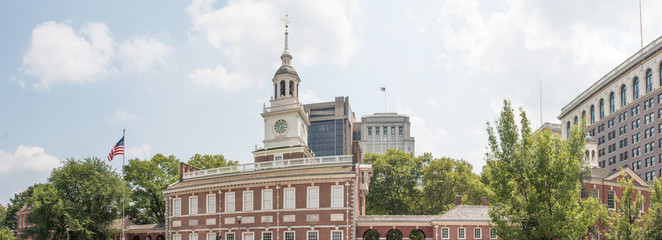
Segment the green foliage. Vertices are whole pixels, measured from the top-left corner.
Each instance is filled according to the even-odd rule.
[[[0,229],[0,239],[7,240],[15,240],[16,238],[13,233],[12,230],[7,227],[3,227],[1,228]]]
[[[373,175],[371,179],[370,192],[367,197],[366,204],[366,212],[370,215],[401,215],[414,213],[420,205],[421,191],[417,186],[417,181],[421,175],[421,170],[424,164],[429,158],[429,156],[415,157],[413,155],[391,149],[389,149],[383,154],[378,154],[366,153],[364,160],[365,163],[372,163],[373,171]]]
[[[375,230],[370,230],[366,232],[364,236],[364,240],[379,240],[380,238],[379,233]]]
[[[31,201],[33,205],[32,212],[28,218],[36,225],[28,230],[28,233],[35,233],[39,239],[66,239],[66,229],[70,228],[71,239],[111,239],[113,235],[111,225],[119,216],[123,191],[128,192],[128,187],[118,174],[112,171],[108,164],[97,158],[86,158],[81,161],[68,159],[63,166],[53,170],[47,184],[38,185],[32,194]]]
[[[419,230],[412,230],[414,231],[410,232],[409,239],[412,240],[425,240],[423,232]]]
[[[153,223],[165,223],[165,203],[164,196],[162,192],[168,184],[174,183],[179,177],[179,159],[172,155],[166,157],[160,153],[155,155],[149,160],[131,159],[128,164],[123,167],[124,176],[124,180],[129,182],[133,193],[131,198],[132,204],[127,209],[127,214],[132,221],[142,224]]]
[[[17,221],[16,212],[20,211],[20,209],[24,206],[26,202],[28,202],[31,195],[35,187],[40,184],[36,184],[29,187],[24,191],[14,195],[14,197],[10,199],[10,201],[7,207],[6,212],[2,219],[0,219],[0,227],[6,227],[14,231],[16,230],[17,225]]]
[[[620,178],[618,181],[623,192],[622,196],[616,199],[618,206],[616,211],[609,211],[609,213],[611,220],[608,225],[610,230],[604,235],[608,239],[628,240],[638,239],[641,234],[641,228],[637,222],[642,210],[643,198],[642,193],[634,189],[633,180],[627,177],[623,171]]]
[[[499,118],[495,122],[494,127],[488,123],[488,134],[489,152],[487,156],[487,166],[482,170],[489,179],[483,180],[488,184],[492,209],[490,213],[491,221],[502,239],[577,239],[583,237],[592,226],[594,226],[604,211],[604,207],[594,198],[579,200],[583,183],[589,172],[582,162],[583,154],[585,127],[575,128],[568,140],[563,140],[546,131],[532,135],[528,120],[524,111],[520,109],[520,130],[516,123],[514,111],[509,101],[504,100],[504,106]]]
[[[482,203],[482,198],[487,196],[487,190],[476,174],[472,172],[473,166],[464,160],[456,160],[451,158],[443,157],[443,158],[431,160],[428,165],[424,167],[422,180],[423,184],[423,198],[424,214],[442,214],[454,207],[454,200],[456,195],[463,195],[463,204],[472,205],[478,205]]]
[[[651,204],[649,207],[648,213],[644,217],[642,223],[643,230],[641,235],[641,239],[662,239],[662,182],[657,178],[655,178],[653,186],[653,190],[650,194]]]
[[[191,157],[187,163],[191,165],[200,169],[207,169],[223,167],[227,166],[238,165],[238,161],[226,160],[222,154],[212,155],[206,154],[204,155],[196,154]]]
[[[403,238],[403,236],[401,232],[397,230],[390,230],[386,235],[386,240],[402,240]]]

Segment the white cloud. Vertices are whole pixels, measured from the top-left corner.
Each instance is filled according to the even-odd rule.
[[[193,23],[193,28],[207,39],[210,45],[219,50],[231,61],[225,66],[218,65],[215,69],[197,69],[189,75],[194,83],[204,87],[212,85],[222,90],[234,91],[263,84],[264,73],[274,71],[279,64],[279,57],[283,47],[283,24],[277,19],[282,18],[286,9],[290,16],[290,50],[294,57],[293,66],[301,68],[308,66],[329,64],[343,66],[347,64],[358,48],[358,42],[354,36],[351,18],[359,13],[358,8],[353,0],[339,1],[312,1],[294,0],[282,2],[278,1],[255,1],[247,0],[229,1],[223,8],[216,9],[212,6],[217,2],[213,0],[195,0],[186,9]],[[229,82],[238,82],[241,84],[229,84]]]
[[[126,110],[116,109],[113,115],[105,115],[105,120],[107,124],[113,124],[131,122],[139,121],[141,119],[140,118],[137,114],[131,113]]]
[[[304,104],[322,102],[322,100],[317,96],[315,92],[310,89],[306,89],[302,91],[301,90],[299,97],[300,102]]]
[[[143,72],[151,67],[155,64],[159,63],[163,65],[173,48],[157,40],[143,36],[134,38],[134,39],[125,41],[119,48],[118,55],[123,61],[123,66],[125,71],[130,70],[136,70],[139,72]]]
[[[134,147],[128,148],[127,147],[126,156],[128,159],[132,159],[137,158],[143,160],[151,158],[150,150],[150,146],[146,144],[142,144],[138,147]]]
[[[25,170],[44,173],[49,173],[52,169],[61,165],[60,161],[55,157],[46,153],[42,147],[28,147],[20,144],[14,153],[8,153],[0,150],[0,174],[6,174],[10,172],[21,171]]]
[[[113,55],[113,40],[109,28],[103,23],[88,23],[77,33],[67,24],[50,21],[37,25],[32,32],[32,37],[28,49],[23,57],[23,73],[40,79],[40,82],[33,84],[37,88],[47,90],[51,84],[62,82],[82,84],[95,81],[112,71],[109,63]]]

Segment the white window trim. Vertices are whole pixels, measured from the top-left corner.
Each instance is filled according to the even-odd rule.
[[[295,209],[296,207],[296,189],[292,187],[293,188],[286,188],[285,187],[283,196],[284,198],[283,209]],[[291,190],[292,191],[292,195],[291,204],[293,206],[288,206],[287,192]]]
[[[444,227],[440,229],[440,233],[441,239],[450,239],[450,228],[446,227]],[[446,232],[447,230],[448,236],[444,237],[443,235],[443,231],[445,228]]]
[[[178,239],[181,240],[181,234],[173,234],[173,239],[176,240]]]
[[[607,202],[607,206],[608,210],[616,210],[616,192],[614,191],[608,191],[607,200],[606,198]],[[613,193],[613,197],[614,207],[612,208],[610,208],[609,203],[609,193],[611,192]]]
[[[336,186],[331,186],[331,207],[344,207],[344,186],[342,185],[334,185]],[[336,199],[334,196],[334,189],[340,189],[338,192],[340,196],[339,197],[338,201],[334,202],[334,199]]]
[[[251,235],[253,236],[253,240],[255,240],[255,233],[253,232],[247,231],[249,232],[242,232],[241,235],[242,237],[241,238],[242,240],[246,239],[246,235]]]
[[[306,240],[310,240],[310,233],[315,233],[317,235],[317,239],[315,240],[320,240],[319,233],[319,231],[315,230],[310,230],[306,232]]]
[[[198,234],[196,233],[190,233],[189,236],[189,240],[198,240],[199,238],[198,239]]]
[[[253,190],[247,190],[242,192],[242,210],[245,211],[252,211],[254,208],[254,197]],[[248,199],[247,196],[250,196],[250,202],[245,201]]]
[[[189,196],[189,211],[188,213],[189,215],[198,214],[198,197],[196,196]],[[192,203],[195,203],[195,207],[194,208]],[[193,211],[194,210],[196,211]]]
[[[273,235],[274,237],[273,232],[269,231],[263,231],[262,233],[261,231],[260,240],[265,240],[264,238],[264,234],[269,233],[267,234],[271,234],[271,239],[269,240],[274,240]]]
[[[261,209],[264,210],[272,210],[273,208],[273,190],[271,189],[263,189],[261,192]],[[269,196],[269,202],[271,203],[266,205],[268,207],[265,207],[265,198],[266,200],[265,196]]]
[[[231,235],[232,235],[234,240],[236,240],[236,234],[233,232],[226,232],[225,235],[225,239],[228,239],[228,236]]]
[[[331,240],[335,240],[333,238],[333,234],[336,233],[340,233],[340,240],[342,240],[344,237],[344,232],[339,230],[332,230],[330,234],[331,234]]]
[[[457,228],[457,235],[458,239],[466,239],[466,228],[462,227],[458,227],[460,228]],[[464,234],[464,237],[460,237],[460,230],[463,230]]]
[[[181,198],[174,198],[172,203],[173,207],[173,216],[181,216]],[[179,203],[177,207],[176,201],[177,202]]]
[[[216,194],[207,194],[206,197],[206,212],[209,213],[216,213]],[[210,197],[211,198],[213,197],[212,201],[210,201]],[[210,203],[210,202],[214,204],[212,206]]]
[[[307,187],[307,196],[306,200],[307,204],[307,208],[319,208],[319,198],[320,194],[319,193],[319,186],[310,186],[312,187]],[[311,190],[317,191],[315,193],[312,191]]]
[[[492,231],[496,232],[496,229],[492,228],[489,228],[489,239],[497,239],[498,237],[498,235],[497,234],[493,234],[496,236],[492,237]]]
[[[482,237],[482,228],[478,227],[476,227],[475,229],[474,227],[474,231],[473,233],[474,239],[481,239]],[[476,235],[476,231],[477,229],[479,234],[477,238]]]
[[[216,239],[216,237],[215,233],[207,233],[206,235],[206,239],[209,240],[211,239],[214,240]]]
[[[235,192],[226,192],[225,195],[225,209],[224,207],[225,212],[233,212],[236,210],[235,207]],[[231,202],[230,200],[231,198]],[[230,206],[230,210],[229,208]],[[233,204],[230,204],[231,203]]]
[[[287,240],[285,237],[286,234],[288,233],[292,233],[293,235],[293,239],[296,239],[296,232],[294,231],[284,231],[283,234],[283,240]]]

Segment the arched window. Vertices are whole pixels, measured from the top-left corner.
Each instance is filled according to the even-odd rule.
[[[567,121],[566,131],[567,133],[567,138],[571,137],[570,136],[571,129],[571,125],[570,121]]]
[[[595,123],[595,109],[594,105],[591,105],[590,110],[590,123],[593,124]]]
[[[586,112],[584,109],[582,112],[582,119],[581,117],[582,123],[583,121],[585,125],[586,117]]]
[[[611,91],[609,100],[610,108],[610,113],[613,113],[615,110],[615,95],[613,91],[612,93]]]
[[[648,93],[652,91],[653,90],[652,77],[652,70],[650,69],[648,69],[646,73],[646,93]]]
[[[425,240],[425,234],[419,229],[415,229],[410,232],[409,237],[410,240]]]
[[[578,124],[578,118],[576,115],[574,118],[574,123],[573,121],[574,125],[576,125]]]
[[[289,83],[289,96],[292,97],[294,93],[294,83],[295,82],[291,81]]]
[[[623,84],[621,87],[621,96],[620,94],[621,100],[621,107],[625,107],[623,106],[627,105],[627,100],[626,93],[627,89],[626,85]]]
[[[662,64],[661,62],[659,69],[660,84],[661,87],[662,85]]]
[[[376,230],[372,229],[370,229],[364,233],[364,235],[363,239],[366,240],[378,240],[380,239],[380,235],[379,234]]]
[[[605,115],[604,114],[604,99],[600,99],[599,106],[599,113],[600,119],[603,119]]]
[[[386,240],[401,240],[403,239],[403,235],[402,234],[399,230],[395,229],[391,229],[393,230],[388,231],[386,235]]]
[[[633,81],[633,101],[639,98],[639,82],[638,77],[635,77]]]
[[[280,96],[284,96],[286,95],[285,90],[285,81],[283,80],[281,80],[280,85]]]

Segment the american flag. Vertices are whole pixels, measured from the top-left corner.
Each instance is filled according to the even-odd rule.
[[[123,136],[111,150],[107,158],[109,160],[107,161],[112,161],[115,155],[124,155],[124,138]]]
[[[385,87],[381,87],[380,91],[381,90],[383,92],[387,91],[386,90],[386,88]]]

